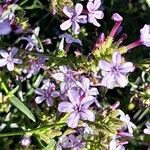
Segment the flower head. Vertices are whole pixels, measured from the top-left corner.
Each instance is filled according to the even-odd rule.
[[[93,97],[94,96],[89,96],[81,97],[77,91],[73,89],[71,89],[68,91],[68,95],[70,102],[61,102],[58,107],[58,110],[61,112],[70,112],[70,116],[67,122],[68,126],[72,128],[76,128],[78,124],[80,117],[83,121],[84,120],[94,121],[95,120],[95,116],[93,112],[90,109],[89,111],[89,106],[94,102]]]
[[[131,62],[127,62],[123,63],[122,60],[120,53],[116,52],[114,52],[112,58],[112,62],[110,63],[106,61],[99,61],[99,66],[101,70],[102,68],[102,74],[103,78],[101,82],[101,85],[105,86],[110,89],[111,89],[117,86],[124,87],[128,84],[128,81],[126,76],[129,72],[133,72],[134,71],[134,67],[132,63]]]
[[[150,25],[145,24],[143,28],[140,30],[141,36],[140,35],[140,40],[142,43],[143,44],[148,47],[150,47]]]
[[[49,107],[53,105],[53,98],[58,97],[60,95],[58,91],[55,91],[55,84],[50,82],[49,80],[45,80],[45,82],[41,88],[37,88],[35,91],[35,93],[39,95],[39,96],[36,97],[35,100],[37,104],[39,104],[45,100],[46,100],[46,102]]]
[[[97,21],[97,19],[102,19],[104,16],[103,12],[99,10],[98,10],[101,4],[101,0],[93,0],[95,1],[90,1],[87,3],[88,15],[88,21],[98,27],[100,27],[100,25]]]
[[[124,114],[124,112],[120,110],[119,109],[120,119],[120,120],[124,122],[125,123],[125,127],[124,125],[123,130],[129,129],[128,130],[131,135],[132,133],[133,135],[133,129],[137,128],[136,127],[135,124],[133,124],[130,120],[130,116],[128,114]]]
[[[0,50],[0,54],[3,58],[0,59],[0,67],[2,67],[6,65],[7,65],[7,69],[10,71],[13,71],[14,69],[14,64],[22,64],[23,63],[22,60],[15,58],[14,57],[18,51],[18,49],[14,47],[15,48],[12,48],[9,54],[5,51],[4,50]]]
[[[60,66],[59,68],[60,70],[61,71],[52,75],[53,78],[62,82],[60,85],[61,93],[66,93],[70,88],[74,86],[76,81],[74,77],[74,76],[78,73],[70,69],[65,66]]]
[[[63,11],[65,14],[69,19],[61,24],[60,27],[62,30],[66,30],[72,26],[72,29],[75,34],[79,34],[80,30],[80,27],[78,23],[82,23],[83,24],[87,23],[87,16],[85,15],[79,15],[81,14],[83,9],[83,5],[79,3],[77,3],[74,9],[70,8],[65,6],[63,10]]]

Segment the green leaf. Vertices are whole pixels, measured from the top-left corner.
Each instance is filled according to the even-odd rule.
[[[41,150],[55,150],[56,148],[55,149],[56,141],[53,139],[52,138],[50,144],[48,144],[48,146]]]
[[[35,122],[35,118],[31,112],[23,103],[23,102],[20,101],[17,97],[13,96],[9,98],[11,102],[12,103],[21,111],[29,118],[33,121]]]

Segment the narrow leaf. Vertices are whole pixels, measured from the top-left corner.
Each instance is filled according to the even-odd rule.
[[[31,112],[23,103],[23,102],[20,101],[17,97],[13,96],[9,98],[11,102],[12,103],[21,111],[29,118],[33,121],[35,122],[35,118]]]

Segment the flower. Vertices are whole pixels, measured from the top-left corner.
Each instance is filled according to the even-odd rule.
[[[59,37],[64,37],[67,44],[77,43],[78,44],[81,46],[82,46],[82,43],[80,39],[75,39],[72,35],[68,34],[64,33],[66,34],[64,34]]]
[[[123,144],[121,144],[117,143],[115,139],[112,139],[109,145],[109,150],[125,150],[125,146],[124,148]]]
[[[2,67],[6,65],[7,65],[7,69],[10,71],[13,71],[14,69],[14,64],[22,64],[23,63],[22,60],[15,58],[14,57],[18,51],[18,49],[14,47],[15,48],[12,48],[9,54],[5,51],[4,50],[0,50],[0,54],[3,58],[0,59],[0,67]]]
[[[53,78],[62,82],[60,85],[61,93],[66,93],[70,88],[74,86],[76,81],[74,77],[75,73],[76,74],[78,73],[74,71],[70,69],[69,69],[65,66],[60,66],[59,68],[60,70],[61,71],[52,75]]]
[[[69,16],[69,19],[61,24],[60,26],[61,30],[66,30],[72,26],[72,29],[75,34],[79,34],[80,30],[80,27],[78,23],[82,23],[83,24],[87,23],[87,16],[85,15],[79,15],[81,14],[83,9],[83,5],[79,3],[77,3],[75,7],[75,9],[70,8],[65,6],[63,9],[63,11],[68,18]]]
[[[97,21],[96,19],[102,19],[104,16],[103,12],[99,10],[98,10],[101,4],[101,0],[93,0],[95,1],[90,1],[87,3],[88,15],[88,22],[92,23],[93,24],[98,27],[100,27],[100,25]]]
[[[34,34],[27,36],[29,37],[24,37],[24,36],[19,38],[19,40],[26,40],[28,43],[25,48],[26,49],[30,51],[34,50],[32,49],[35,48],[37,52],[43,52],[43,50],[44,49],[40,48],[39,39],[38,38],[40,29],[41,28],[37,27],[32,31],[33,33]]]
[[[94,99],[97,106],[100,107],[100,105],[96,98],[96,97],[94,97],[95,95],[96,96],[100,93],[98,92],[97,88],[92,87],[91,89],[90,86],[90,82],[89,78],[83,77],[79,80],[81,81],[77,81],[76,84],[76,85],[80,88],[79,91],[82,96],[94,96],[93,97],[93,100]]]
[[[37,104],[39,104],[45,100],[46,100],[46,102],[48,106],[49,107],[53,105],[53,98],[57,97],[61,94],[57,91],[55,91],[55,84],[50,82],[49,80],[45,80],[45,81],[42,87],[41,88],[37,88],[35,91],[35,93],[39,95],[39,96],[36,97],[35,100]]]
[[[72,89],[71,88],[68,92],[68,95],[70,102],[61,102],[58,107],[58,110],[61,112],[70,112],[70,116],[67,122],[68,126],[72,128],[76,128],[78,124],[80,117],[83,121],[84,120],[94,121],[95,120],[95,116],[93,112],[90,109],[89,111],[89,106],[94,102],[93,97],[94,96],[86,96],[82,98],[76,90]]]
[[[76,136],[72,134],[71,134],[67,136],[62,136],[59,141],[59,144],[57,144],[57,150],[62,150],[62,148],[61,147],[69,149],[67,148],[71,148],[73,150],[82,150],[80,149],[84,148],[85,143],[83,141],[81,136]]]
[[[131,135],[132,133],[133,135],[133,129],[137,128],[136,127],[135,124],[133,124],[130,120],[130,116],[128,114],[124,114],[124,112],[120,110],[119,109],[120,119],[120,120],[124,122],[125,123],[125,127],[124,125],[123,130],[129,129],[128,130]]]
[[[146,128],[142,131],[146,134],[150,135],[150,122],[148,122],[145,124],[147,128]]]
[[[1,22],[0,25],[0,35],[6,35],[10,33],[12,29],[11,30],[11,26],[9,22],[3,21],[5,22]]]
[[[21,145],[25,147],[27,147],[31,144],[31,140],[29,136],[24,136],[21,141]]]
[[[28,70],[27,78],[29,78],[33,75],[36,75],[38,73],[45,62],[47,58],[46,57],[42,57],[42,56],[37,59],[39,60],[37,60],[33,62],[32,62],[31,66]]]
[[[101,82],[101,85],[105,86],[110,89],[112,89],[117,86],[124,87],[128,84],[128,81],[126,76],[129,72],[133,72],[134,71],[134,67],[132,63],[130,62],[124,62],[123,64],[121,56],[119,52],[114,52],[112,58],[112,62],[108,63],[110,62],[104,61],[99,61],[99,66],[101,70],[102,68],[102,74],[103,78]]]
[[[140,40],[142,43],[143,44],[148,47],[150,47],[150,25],[145,24],[143,28],[140,30],[141,36],[140,35]]]

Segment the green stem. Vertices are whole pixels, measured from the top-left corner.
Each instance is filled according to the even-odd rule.
[[[6,93],[7,95],[9,92],[5,84],[4,83],[2,78],[0,77],[1,86],[4,90]]]
[[[65,123],[59,123],[57,124],[52,124],[37,128],[32,130],[26,131],[21,131],[6,133],[0,133],[0,137],[3,137],[14,136],[26,134],[33,134],[39,131],[49,128],[53,128],[53,127],[65,125]]]

